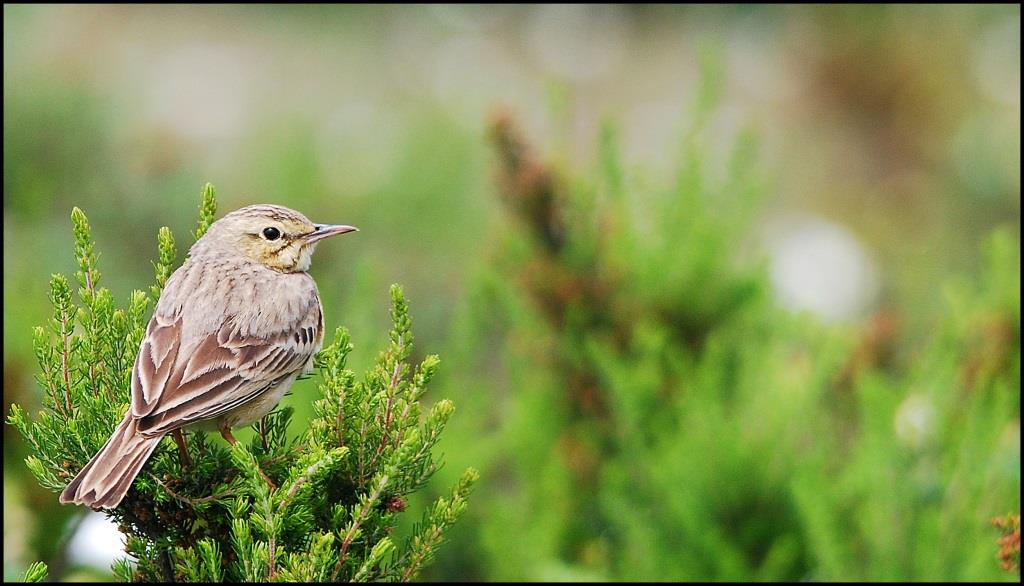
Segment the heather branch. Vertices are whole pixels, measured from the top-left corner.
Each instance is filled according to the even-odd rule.
[[[376,487],[372,493],[361,499],[361,506],[358,515],[351,521],[344,537],[340,548],[339,557],[331,577],[332,582],[336,579],[344,563],[347,558],[348,550],[352,542],[359,533],[361,526],[366,519],[374,505],[379,502],[381,494],[389,481],[389,476],[386,474],[382,474]]]
[[[339,327],[335,341],[316,357],[315,366],[323,380],[309,429],[288,442],[289,407],[274,410],[254,425],[255,435],[249,443],[237,442],[227,450],[203,433],[189,434],[193,464],[186,471],[168,441],[160,443],[118,507],[107,513],[126,535],[126,550],[136,561],[114,563],[115,577],[135,581],[168,581],[363,580],[400,572],[384,564],[397,549],[387,536],[394,528],[396,515],[405,509],[406,497],[431,468],[429,451],[437,439],[438,419],[433,415],[418,429],[419,399],[437,358],[424,363],[405,388],[411,340],[408,306],[399,287],[391,287],[393,328],[390,343],[360,383],[345,364],[352,346],[345,330]],[[23,435],[30,450],[25,464],[43,487],[59,492],[99,448],[126,411],[135,353],[144,335],[150,296],[136,289],[125,307],[117,308],[108,290],[97,287],[99,275],[84,213],[74,213],[81,301],[76,307],[67,278],[56,274],[51,280],[50,298],[55,310],[47,328],[34,328],[33,337],[45,407],[34,421],[16,404],[7,419]],[[173,234],[165,227],[158,232],[159,260],[154,263],[156,284],[149,291],[156,298],[177,264]],[[212,186],[206,186],[196,237],[211,225],[215,208]],[[262,473],[265,468],[277,479],[291,479],[272,491]],[[45,577],[44,566],[33,566],[26,579]]]

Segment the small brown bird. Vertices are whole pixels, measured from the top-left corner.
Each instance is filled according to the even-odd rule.
[[[312,371],[313,357],[321,347],[324,333],[322,309],[316,284],[307,272],[317,243],[328,237],[357,230],[353,226],[315,224],[296,211],[276,205],[253,205],[234,211],[213,224],[191,248],[189,258],[166,282],[133,367],[130,409],[109,440],[61,493],[60,502],[107,508],[116,508],[164,435],[172,433],[187,461],[182,429],[218,430],[232,444],[236,442],[229,429],[251,424],[273,409],[300,373]]]

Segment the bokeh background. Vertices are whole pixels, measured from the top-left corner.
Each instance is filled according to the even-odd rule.
[[[39,406],[30,328],[47,320],[49,274],[75,272],[69,210],[81,206],[93,226],[106,286],[121,300],[151,282],[157,229],[169,225],[184,253],[204,182],[216,185],[221,212],[261,201],[289,205],[317,221],[356,224],[362,232],[321,247],[314,266],[329,323],[348,326],[356,345],[352,365],[360,373],[386,339],[389,283],[402,283],[411,302],[418,353],[440,352],[444,366],[427,398],[451,397],[459,408],[449,431],[438,487],[470,464],[484,473],[468,513],[426,577],[433,579],[1017,579],[1000,569],[991,517],[1019,510],[1019,267],[1020,187],[1020,6],[707,7],[695,6],[36,6],[4,5],[4,405]],[[61,506],[28,475],[19,436],[4,426],[4,577],[15,578],[31,560],[48,561],[55,579],[103,579],[118,538],[99,516]],[[536,283],[614,266],[574,253],[544,257],[531,234],[530,217],[508,202],[530,190],[511,186],[495,136],[508,122],[566,201],[593,201],[603,222],[627,208],[638,221],[590,230],[572,205],[557,225],[578,242],[589,237],[611,251],[629,236],[631,253],[609,254],[639,276],[611,281],[634,294],[582,297],[588,319],[575,319],[574,301],[553,310]],[[756,323],[805,349],[799,361],[724,359],[714,349],[741,347],[749,322],[732,322],[714,297],[734,266],[749,267],[750,313],[775,316]],[[651,375],[683,416],[659,427],[640,417],[636,429],[616,419],[616,393],[639,397],[613,381]],[[728,395],[742,383],[717,380],[699,404],[686,380],[707,370],[815,389],[813,398],[788,411],[770,390]],[[741,184],[757,194],[732,208],[716,206],[735,186],[737,144],[749,144],[756,178]],[[606,342],[602,311],[621,314],[639,316],[620,346]],[[674,210],[680,177],[699,186],[693,214]],[[629,204],[600,207],[610,176]],[[574,385],[604,397],[604,411],[565,391]],[[646,430],[660,435],[640,448],[620,439]],[[287,399],[301,415],[313,381]],[[984,394],[957,366],[985,372]],[[723,435],[736,434],[733,451],[714,452]],[[779,411],[777,427],[757,428],[760,417]],[[662,297],[679,310],[644,313]],[[564,262],[569,272],[545,273],[548,262]],[[676,260],[706,254],[706,266]]]

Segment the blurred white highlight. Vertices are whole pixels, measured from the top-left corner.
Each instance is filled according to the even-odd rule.
[[[771,263],[770,274],[775,295],[783,306],[793,311],[809,311],[827,321],[836,322],[857,318],[866,312],[878,293],[878,279],[875,267],[857,239],[843,227],[820,218],[809,216],[792,216],[773,222],[768,229],[768,244]]]
[[[934,436],[936,415],[934,407],[928,398],[919,394],[914,394],[905,399],[897,409],[894,418],[894,429],[897,437],[906,445],[914,449],[920,449]]]
[[[126,557],[124,546],[124,536],[119,531],[116,525],[101,513],[89,512],[78,527],[71,539],[68,546],[68,556],[72,565],[86,565],[105,571],[109,571],[112,564],[116,559]]]

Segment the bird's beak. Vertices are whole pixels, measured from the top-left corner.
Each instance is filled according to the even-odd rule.
[[[359,230],[356,227],[347,225],[335,225],[315,224],[315,230],[306,236],[306,243],[312,243],[317,242],[331,236],[347,233]]]

